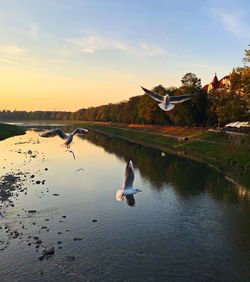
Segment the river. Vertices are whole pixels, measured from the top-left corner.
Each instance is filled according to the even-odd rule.
[[[85,137],[75,136],[72,146],[76,159],[60,145],[64,142],[59,137],[49,138],[41,138],[38,133],[46,128],[33,125],[24,136],[13,137],[0,142],[0,176],[4,177],[9,174],[20,175],[20,188],[16,189],[10,198],[13,202],[0,202],[0,209],[5,218],[0,218],[0,281],[184,281],[249,281],[250,273],[250,190],[231,181],[212,168],[197,162],[138,145],[129,142],[91,131]],[[144,192],[136,194],[132,200],[120,202],[116,200],[116,191],[122,187],[126,164],[129,159],[133,161],[135,169],[134,186]],[[55,254],[42,260],[38,260],[43,248],[55,247]],[[35,242],[36,235],[42,241],[40,245]],[[73,128],[65,127],[69,133]],[[30,214],[28,210],[37,210]]]

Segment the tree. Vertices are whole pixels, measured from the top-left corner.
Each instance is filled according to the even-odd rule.
[[[153,91],[162,95],[166,95],[167,93],[167,91],[165,87],[164,88],[161,84],[159,85],[154,87],[152,90]]]
[[[250,50],[245,49],[245,57],[243,57],[243,61],[247,63],[248,62],[250,62]],[[249,47],[250,45],[250,44],[248,45]]]
[[[201,89],[201,79],[197,78],[198,77],[194,74],[192,73],[188,73],[184,75],[181,80],[182,84],[182,86],[189,87],[193,87],[197,89]]]

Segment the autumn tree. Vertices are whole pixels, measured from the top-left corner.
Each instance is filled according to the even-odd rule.
[[[250,60],[250,50],[245,49],[245,57],[243,57],[243,61],[247,63],[248,62],[249,64]],[[250,44],[248,45],[249,47],[250,45]]]

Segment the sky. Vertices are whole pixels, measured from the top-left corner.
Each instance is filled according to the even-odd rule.
[[[75,111],[82,108],[127,100],[132,96],[144,94],[139,85],[151,89],[160,83],[166,87],[180,86],[182,76],[189,72],[195,73],[201,80],[203,85],[209,83],[216,72],[219,79],[231,72],[234,67],[241,66],[244,52],[250,42],[250,2],[243,0],[206,0],[200,1],[192,0],[47,0],[0,0],[0,109],[19,110],[56,110]]]

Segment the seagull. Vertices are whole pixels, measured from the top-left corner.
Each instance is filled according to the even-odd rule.
[[[74,152],[71,150],[66,150],[63,152],[68,152],[72,153],[72,154],[74,158],[75,159],[76,159],[75,156]]]
[[[172,104],[181,103],[192,98],[194,95],[195,94],[188,95],[174,96],[170,96],[167,94],[164,96],[149,90],[143,87],[141,87],[147,95],[148,95],[155,100],[162,103],[158,104],[158,105],[162,110],[166,111],[170,111],[176,106]]]
[[[70,145],[73,139],[73,136],[76,134],[84,134],[88,133],[88,131],[87,129],[79,128],[75,129],[74,132],[68,135],[66,135],[62,129],[58,128],[57,128],[45,132],[39,135],[42,137],[47,137],[45,138],[52,137],[53,137],[57,135],[61,138],[65,140],[66,139],[65,143],[64,143],[67,148],[69,149],[70,147]]]
[[[132,196],[138,192],[142,192],[141,190],[133,188],[134,176],[134,169],[132,161],[130,160],[127,164],[125,172],[125,176],[123,185],[123,189],[119,189],[116,194],[116,198],[118,201],[122,201],[124,198],[124,196],[130,198],[132,198],[128,196]]]

